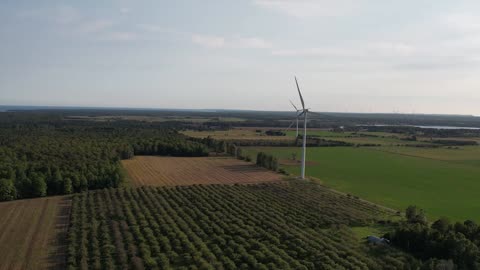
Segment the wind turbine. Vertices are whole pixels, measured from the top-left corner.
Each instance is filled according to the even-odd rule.
[[[299,110],[294,104],[290,99],[290,102],[292,106],[293,106],[296,112],[296,138],[298,138],[299,130],[299,124],[298,126],[299,121],[299,117],[298,113],[302,111],[303,110]]]
[[[304,127],[303,136],[302,150],[301,169],[301,179],[305,179],[305,169],[306,149],[306,142],[307,138],[306,134],[307,130],[307,117],[308,109],[305,108],[305,104],[302,96],[298,82],[296,77],[295,76],[295,81],[298,92],[301,102],[302,106],[302,110],[297,110],[302,112],[301,113],[297,115],[297,133],[298,131],[298,118],[302,116],[303,114],[304,120],[304,124],[303,129]]]

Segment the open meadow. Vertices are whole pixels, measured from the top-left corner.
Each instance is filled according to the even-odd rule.
[[[185,135],[196,138],[205,138],[209,137],[216,140],[233,141],[286,141],[293,142],[295,138],[296,132],[294,128],[287,131],[283,128],[262,128],[235,128],[227,130],[195,131],[182,131]],[[356,145],[374,144],[384,146],[409,145],[426,145],[431,144],[427,140],[411,141],[405,140],[405,135],[383,132],[339,132],[323,129],[313,129],[308,132],[309,136],[331,141],[336,141],[350,143]],[[285,136],[269,136],[264,133],[268,130],[275,130],[285,132]],[[299,135],[301,136],[301,131]]]
[[[416,205],[426,210],[428,216],[435,218],[441,216],[446,216],[456,220],[464,220],[469,219],[480,220],[480,206],[478,202],[480,186],[480,147],[463,147],[459,149],[438,148],[432,149],[409,147],[319,147],[315,148],[311,147],[307,152],[307,175],[317,178],[323,183],[337,190],[355,195],[373,202],[397,209],[402,210],[409,205]],[[246,147],[242,149],[254,158],[259,150],[270,153],[279,158],[281,166],[290,173],[298,175],[299,171],[300,148],[282,147]],[[294,152],[297,160],[292,161]]]
[[[128,174],[134,186],[142,186],[146,185],[155,186],[172,186],[183,185],[206,184],[215,184],[256,183],[278,181],[283,180],[281,175],[267,170],[246,162],[227,157],[170,157],[148,156],[137,156],[132,159],[121,161]]]
[[[292,136],[269,136],[264,133],[265,128],[233,128],[235,129],[223,130],[201,131],[192,131],[194,130],[183,131],[182,133],[188,136],[196,138],[205,138],[210,137],[213,139],[230,141],[228,140],[261,140],[265,141],[276,140],[286,140],[291,141],[294,139],[294,135]]]
[[[51,197],[47,198],[42,198],[0,203],[0,269],[61,269],[65,268],[66,239],[66,234],[69,224],[69,218],[71,199],[67,197]]]

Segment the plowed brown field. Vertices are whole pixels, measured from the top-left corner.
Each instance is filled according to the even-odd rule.
[[[42,198],[0,203],[0,269],[60,269],[65,268],[65,238],[68,227],[71,199],[68,197],[51,197],[47,198]]]
[[[256,166],[250,163],[226,157],[169,157],[147,156],[137,156],[132,159],[121,161],[135,186],[151,185],[154,186],[171,186],[182,185],[205,184],[224,184],[247,183],[254,183],[278,181],[282,179],[281,175]]]

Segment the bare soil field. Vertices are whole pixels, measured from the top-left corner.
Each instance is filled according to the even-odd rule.
[[[205,184],[217,184],[254,183],[278,181],[282,180],[282,175],[267,170],[256,166],[250,163],[226,157],[169,157],[147,156],[137,156],[132,159],[122,161],[122,163],[128,173],[133,185],[138,186],[150,185],[155,186],[171,186],[182,185]]]
[[[31,199],[0,203],[0,269],[65,269],[65,250],[66,244],[65,240],[68,227],[71,199],[67,196],[59,196],[45,198]]]

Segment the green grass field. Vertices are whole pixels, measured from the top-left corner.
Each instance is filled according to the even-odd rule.
[[[376,144],[384,146],[401,145],[424,144],[430,144],[425,141],[413,141],[401,140],[401,138],[406,137],[399,134],[381,132],[361,132],[357,133],[351,132],[337,132],[322,130],[313,130],[308,133],[309,136],[316,136],[325,139],[330,140],[341,141],[349,143],[358,144]],[[295,136],[297,131],[291,130],[287,132],[287,136]],[[302,134],[300,131],[300,135]]]
[[[365,144],[373,144],[385,146],[420,144],[429,144],[428,142],[418,141],[411,141],[401,140],[400,137],[392,133],[368,132],[357,133],[357,134],[350,132],[336,132],[324,130],[313,130],[309,132],[309,136],[316,136],[328,140],[341,141],[349,143],[364,145]],[[250,129],[234,128],[236,129],[212,131],[182,131],[185,135],[198,138],[205,138],[209,136],[212,138],[222,140],[293,140],[296,134],[296,130],[290,130],[286,132],[288,136],[268,136],[261,132],[256,132],[255,129]],[[261,130],[268,130],[265,128],[258,128]],[[375,135],[373,136],[367,136],[369,135]]]
[[[409,205],[416,205],[426,210],[429,217],[434,218],[446,216],[454,220],[472,219],[480,222],[480,147],[473,147],[458,149],[429,149],[401,147],[356,148],[352,147],[324,147],[312,148],[307,150],[307,161],[312,162],[307,167],[307,175],[320,179],[324,184],[340,191],[353,194],[373,202],[397,209],[403,210]],[[262,147],[244,149],[250,156],[254,157],[258,151],[272,153],[280,159],[290,159],[293,152],[297,152],[297,158],[300,159],[300,148]],[[288,172],[299,175],[299,165],[282,165]]]
[[[357,137],[344,137],[330,138],[333,140],[342,141],[355,144],[376,144],[384,146],[406,145],[421,144],[428,144],[427,142],[411,141],[402,140],[397,138],[391,137],[367,137],[359,136]]]
[[[352,134],[352,132],[336,132],[325,130],[309,130],[307,134],[312,136],[329,137],[342,137],[351,136]],[[285,133],[287,133],[287,136],[293,136],[293,138],[296,134],[296,132],[295,128],[293,128]],[[302,130],[300,130],[300,135],[302,132]]]

